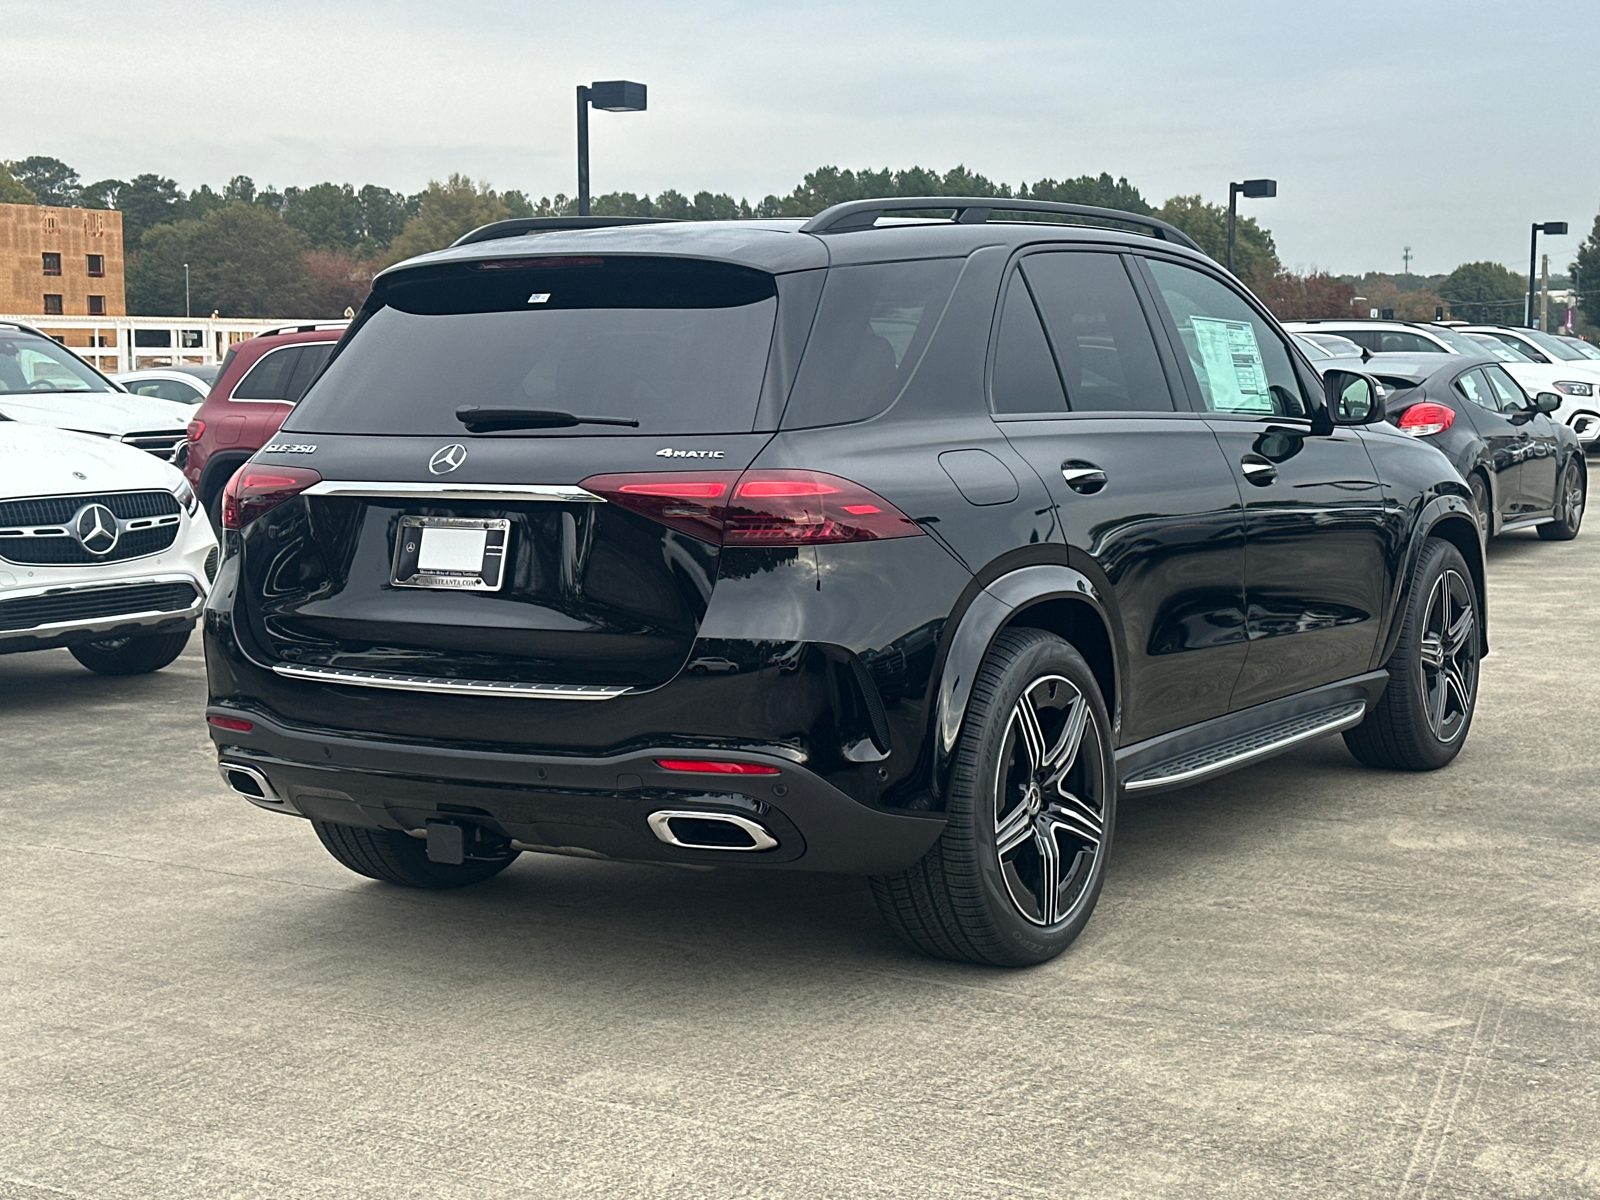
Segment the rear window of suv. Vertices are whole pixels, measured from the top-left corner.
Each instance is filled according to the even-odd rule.
[[[638,428],[582,425],[574,431],[583,435],[748,432],[755,421],[777,310],[777,287],[772,275],[742,267],[680,259],[566,257],[502,260],[411,271],[389,279],[285,428],[333,433],[458,436],[457,406],[511,407],[638,420]]]

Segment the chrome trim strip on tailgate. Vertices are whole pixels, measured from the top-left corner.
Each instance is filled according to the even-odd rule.
[[[630,686],[571,685],[502,681],[458,679],[284,664],[273,665],[272,670],[280,676],[317,682],[452,695],[483,695],[513,698],[596,701],[613,699],[632,690]]]
[[[580,487],[569,485],[525,485],[457,484],[425,482],[339,481],[325,480],[307,489],[302,495],[411,499],[534,501],[604,503],[603,498]]]

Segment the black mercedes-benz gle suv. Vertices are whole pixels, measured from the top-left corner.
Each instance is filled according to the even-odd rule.
[[[208,716],[225,780],[260,807],[306,817],[332,855],[355,872],[400,885],[443,889],[490,878],[523,852],[867,874],[889,924],[928,953],[999,965],[1035,964],[1060,952],[1087,922],[1103,883],[1119,794],[1188,785],[1334,731],[1369,765],[1424,770],[1448,764],[1469,733],[1485,641],[1483,555],[1469,488],[1439,451],[1385,424],[1381,393],[1356,372],[1318,377],[1263,307],[1176,230],[1146,217],[1061,205],[943,198],[845,203],[804,222],[651,223],[601,219],[503,221],[387,271],[303,402],[226,490],[227,555],[207,609]]]

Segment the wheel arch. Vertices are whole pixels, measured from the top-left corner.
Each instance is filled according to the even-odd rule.
[[[254,452],[229,450],[216,452],[209,456],[201,475],[200,486],[196,489],[202,505],[209,505],[213,497],[224,488],[238,468],[248,461]]]
[[[1409,600],[1418,562],[1428,540],[1435,538],[1449,542],[1459,550],[1468,566],[1479,603],[1480,621],[1480,656],[1489,654],[1487,593],[1483,534],[1467,503],[1453,492],[1437,496],[1425,505],[1414,526],[1414,532],[1404,557],[1402,572],[1391,608],[1386,636],[1373,664],[1374,668],[1387,662],[1393,653],[1400,634],[1402,615]]]
[[[1036,564],[1017,568],[993,579],[977,591],[958,620],[941,668],[933,714],[933,795],[935,807],[942,807],[954,754],[978,669],[997,636],[1007,629],[1032,628],[1051,632],[1071,643],[1086,660],[1100,687],[1113,723],[1113,737],[1119,728],[1122,690],[1122,648],[1114,633],[1115,623],[1095,583],[1082,572],[1060,564]]]

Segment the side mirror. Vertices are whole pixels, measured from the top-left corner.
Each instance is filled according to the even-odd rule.
[[[1561,406],[1564,399],[1559,394],[1552,392],[1541,392],[1536,395],[1534,405],[1537,412],[1548,415],[1557,412]]]
[[[1334,369],[1326,372],[1323,377],[1324,391],[1324,410],[1331,425],[1355,426],[1373,424],[1383,421],[1387,415],[1382,387],[1369,376],[1350,371]]]

